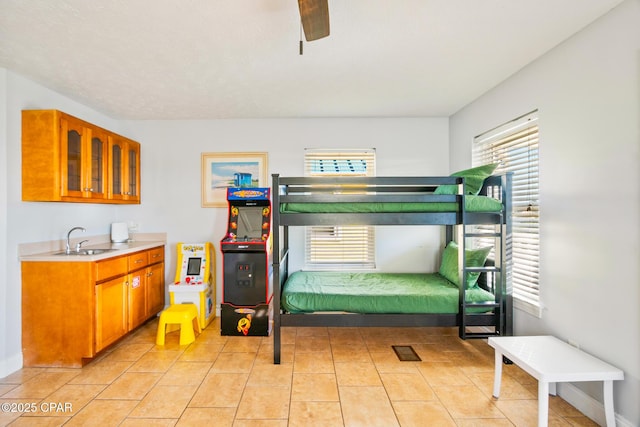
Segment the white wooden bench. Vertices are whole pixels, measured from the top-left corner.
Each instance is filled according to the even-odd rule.
[[[548,426],[548,396],[550,392],[555,396],[556,382],[604,381],[604,404],[607,427],[615,427],[615,417],[613,399],[613,380],[623,380],[623,372],[619,369],[604,362],[552,336],[503,336],[488,338],[488,344],[495,349],[495,372],[493,396],[499,398],[501,383],[503,355],[538,380],[538,427],[544,427]]]

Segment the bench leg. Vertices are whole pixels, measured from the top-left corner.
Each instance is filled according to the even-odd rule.
[[[538,427],[547,427],[548,423],[549,392],[549,383],[540,381],[538,383]]]
[[[604,380],[604,406],[606,419],[606,423],[607,427],[615,427],[615,416],[613,398],[613,380]]]
[[[496,350],[495,353],[494,383],[493,394],[494,398],[499,398],[500,391],[501,385],[502,365],[503,359],[502,353]]]

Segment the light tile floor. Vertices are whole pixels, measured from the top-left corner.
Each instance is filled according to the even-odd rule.
[[[283,359],[280,365],[273,365],[273,342],[271,337],[222,337],[217,318],[190,346],[178,346],[178,332],[168,333],[165,347],[155,346],[157,320],[150,321],[82,369],[25,368],[0,380],[0,425],[23,426],[221,426],[245,427],[418,426],[455,426],[472,427],[495,426],[535,426],[537,419],[537,381],[513,364],[505,366],[500,400],[492,399],[493,351],[484,340],[459,340],[456,328],[283,328]],[[550,399],[550,426],[593,426],[597,425],[559,397]],[[412,345],[421,358],[422,362],[400,362],[390,345]]]

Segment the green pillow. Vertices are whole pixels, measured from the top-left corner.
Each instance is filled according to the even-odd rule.
[[[486,178],[492,175],[498,165],[497,163],[495,164],[489,164],[460,171],[451,174],[451,176],[461,177],[465,177],[465,195],[478,195],[483,185]],[[437,187],[434,193],[437,194],[457,194],[459,188],[455,185],[442,185]]]
[[[458,246],[455,242],[451,241],[444,250],[440,267],[439,274],[458,286],[460,286],[458,271]],[[467,267],[483,267],[489,254],[491,247],[486,247],[477,249],[466,249],[466,261]],[[477,283],[480,273],[475,272],[467,274],[467,280],[466,289],[477,287]]]

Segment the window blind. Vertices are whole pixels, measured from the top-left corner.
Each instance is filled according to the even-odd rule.
[[[306,268],[315,270],[362,269],[370,269],[375,268],[375,227],[369,226],[312,226],[306,227],[305,258]],[[306,149],[305,154],[305,176],[321,177],[326,176],[375,176],[375,149],[341,150]]]
[[[539,135],[537,111],[528,114],[475,138],[472,153],[473,165],[477,166],[492,163],[500,163],[495,173],[513,172],[512,273],[513,294],[516,305],[536,315],[540,315],[539,291],[540,251],[539,221],[540,217],[539,194]]]

